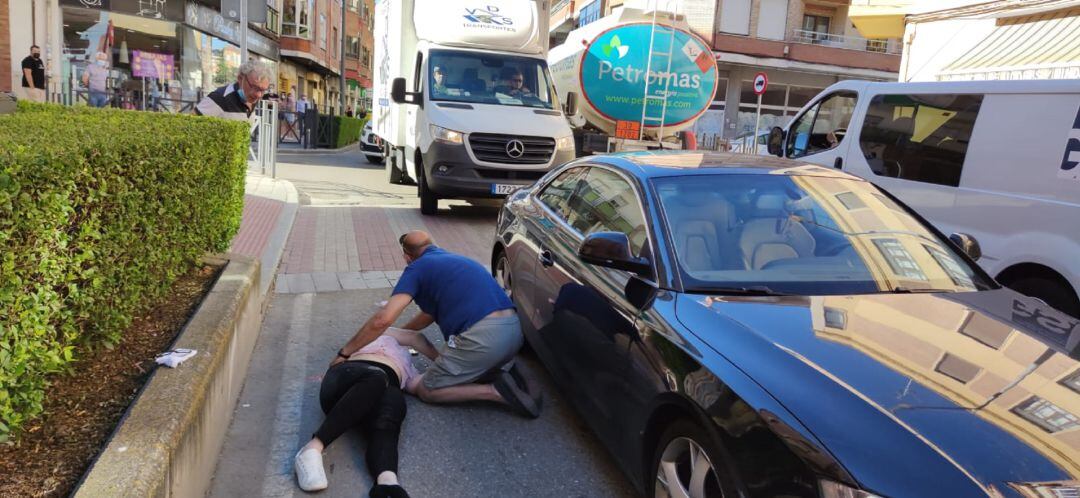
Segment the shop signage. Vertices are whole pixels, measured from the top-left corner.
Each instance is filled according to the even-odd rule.
[[[184,0],[58,0],[61,5],[113,12],[117,13],[140,16],[146,18],[181,22],[184,17]]]
[[[202,5],[188,2],[186,12],[186,24],[194,28],[230,42],[236,45],[240,46],[240,23],[229,20],[215,10]],[[279,57],[278,43],[248,28],[247,33],[248,48],[251,51],[277,61]]]
[[[174,71],[174,55],[149,52],[137,50],[132,50],[132,73],[134,77],[146,77],[162,79],[170,79]]]

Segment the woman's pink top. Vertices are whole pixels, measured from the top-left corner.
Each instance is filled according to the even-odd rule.
[[[408,349],[397,342],[392,336],[382,335],[364,347],[350,355],[350,360],[380,361],[389,365],[398,375],[403,390],[409,381],[414,378],[419,377],[420,373],[415,368],[412,363],[410,354]],[[377,359],[372,356],[378,356],[383,358]]]

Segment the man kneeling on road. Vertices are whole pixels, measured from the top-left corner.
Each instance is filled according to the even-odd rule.
[[[469,258],[451,253],[436,246],[424,231],[411,231],[401,237],[400,242],[408,264],[386,305],[363,325],[357,333],[338,353],[331,365],[340,362],[381,335],[395,322],[411,301],[415,300],[421,311],[403,327],[411,332],[395,334],[395,338],[403,345],[412,347],[433,360],[433,365],[421,376],[413,380],[409,389],[427,403],[448,403],[480,400],[505,403],[524,416],[535,418],[539,415],[541,400],[512,359],[525,341],[514,305],[484,267]],[[447,342],[438,352],[419,331],[436,322]],[[494,381],[490,384],[476,383],[494,373]]]

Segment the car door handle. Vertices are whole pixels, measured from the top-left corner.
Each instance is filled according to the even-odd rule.
[[[541,265],[545,267],[550,267],[554,265],[554,261],[549,251],[542,251],[538,256],[538,260]]]
[[[841,157],[837,157],[834,162],[834,165],[833,165],[835,169],[842,169],[843,163],[843,161]]]

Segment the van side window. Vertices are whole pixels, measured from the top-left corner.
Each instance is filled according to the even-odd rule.
[[[840,92],[828,96],[816,103],[800,116],[790,127],[790,131],[786,146],[786,156],[790,158],[796,158],[836,148],[845,135],[857,101],[857,95],[850,92]]]
[[[954,95],[878,95],[871,100],[860,136],[860,147],[871,169],[876,175],[949,186],[958,186],[967,149],[983,95]]]

